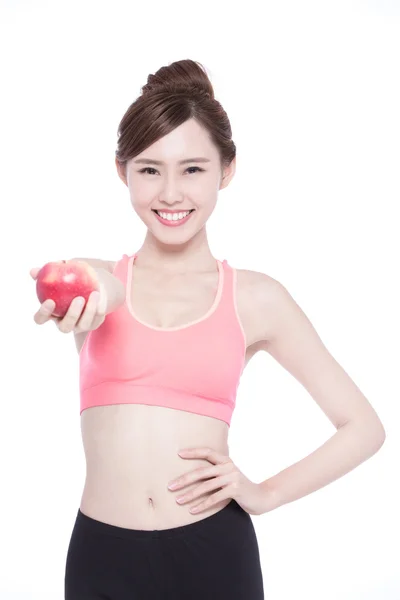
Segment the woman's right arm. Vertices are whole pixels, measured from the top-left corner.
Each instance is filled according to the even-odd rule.
[[[124,302],[126,290],[122,282],[112,274],[115,266],[115,261],[105,261],[100,259],[82,258],[74,258],[73,260],[78,260],[86,262],[94,268],[98,276],[101,283],[105,286],[107,302],[104,315],[100,315],[103,317],[94,329],[100,326],[104,319],[106,314],[112,312]],[[85,331],[74,332],[75,343],[77,352],[79,353],[90,330]]]
[[[100,297],[97,302],[93,294],[91,294],[83,310],[78,304],[75,297],[69,307],[67,314],[62,318],[51,316],[55,306],[54,300],[46,300],[34,316],[34,319],[37,324],[42,324],[50,320],[55,321],[58,329],[64,333],[68,333],[73,331],[78,354],[82,346],[89,331],[96,329],[104,322],[105,316],[116,309],[124,302],[126,292],[124,284],[116,277],[112,273],[116,262],[98,259],[84,258],[74,258],[68,260],[77,260],[87,262],[96,272],[100,285]],[[40,269],[36,268],[30,272],[33,279],[36,279]]]

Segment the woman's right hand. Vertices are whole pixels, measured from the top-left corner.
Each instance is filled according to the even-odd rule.
[[[91,292],[85,307],[85,300],[81,297],[75,297],[72,301],[64,317],[57,317],[51,314],[57,304],[52,299],[48,299],[43,302],[38,310],[34,315],[34,321],[38,324],[43,324],[50,320],[54,321],[59,330],[64,333],[68,333],[72,331],[75,333],[81,333],[96,329],[104,322],[106,314],[107,300],[105,287],[99,278],[99,292]],[[40,268],[31,268],[30,273],[31,277],[36,281]]]

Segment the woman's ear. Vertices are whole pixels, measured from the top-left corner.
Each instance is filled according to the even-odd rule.
[[[220,188],[218,189],[222,189],[224,188],[229,184],[233,177],[235,173],[236,169],[236,157],[234,157],[229,166],[224,168],[220,183]]]
[[[126,175],[126,162],[125,165],[121,165],[121,164],[117,158],[115,158],[115,162],[118,174],[121,180],[128,186]]]

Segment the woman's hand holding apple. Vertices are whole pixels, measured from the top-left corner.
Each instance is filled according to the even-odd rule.
[[[78,278],[73,285],[63,284],[61,277],[48,287],[53,298],[47,298],[45,284],[41,287],[40,276],[38,281],[39,271],[43,275],[45,267],[51,269],[50,264],[55,270],[58,263],[47,263],[44,267],[30,269],[30,276],[37,281],[37,293],[39,300],[45,298],[39,309],[34,315],[34,321],[38,324],[43,324],[50,320],[54,321],[59,330],[64,333],[81,333],[96,329],[105,321],[107,302],[106,289],[97,271],[85,263],[85,269],[88,268],[88,272],[91,277],[90,281],[86,280],[81,283]],[[57,303],[61,308],[56,310]],[[73,261],[59,261],[71,263]],[[82,262],[78,265],[82,268]]]

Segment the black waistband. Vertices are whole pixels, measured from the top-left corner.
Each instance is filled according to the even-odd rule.
[[[236,526],[238,520],[249,521],[250,515],[233,499],[225,507],[210,516],[205,517],[192,523],[165,529],[148,530],[124,528],[97,520],[83,513],[79,507],[76,519],[76,527],[81,528],[86,528],[94,533],[104,534],[132,540],[160,538],[169,538],[181,535],[189,535],[192,533],[206,532],[207,529],[211,529],[214,533],[223,532],[225,528],[232,525]]]

